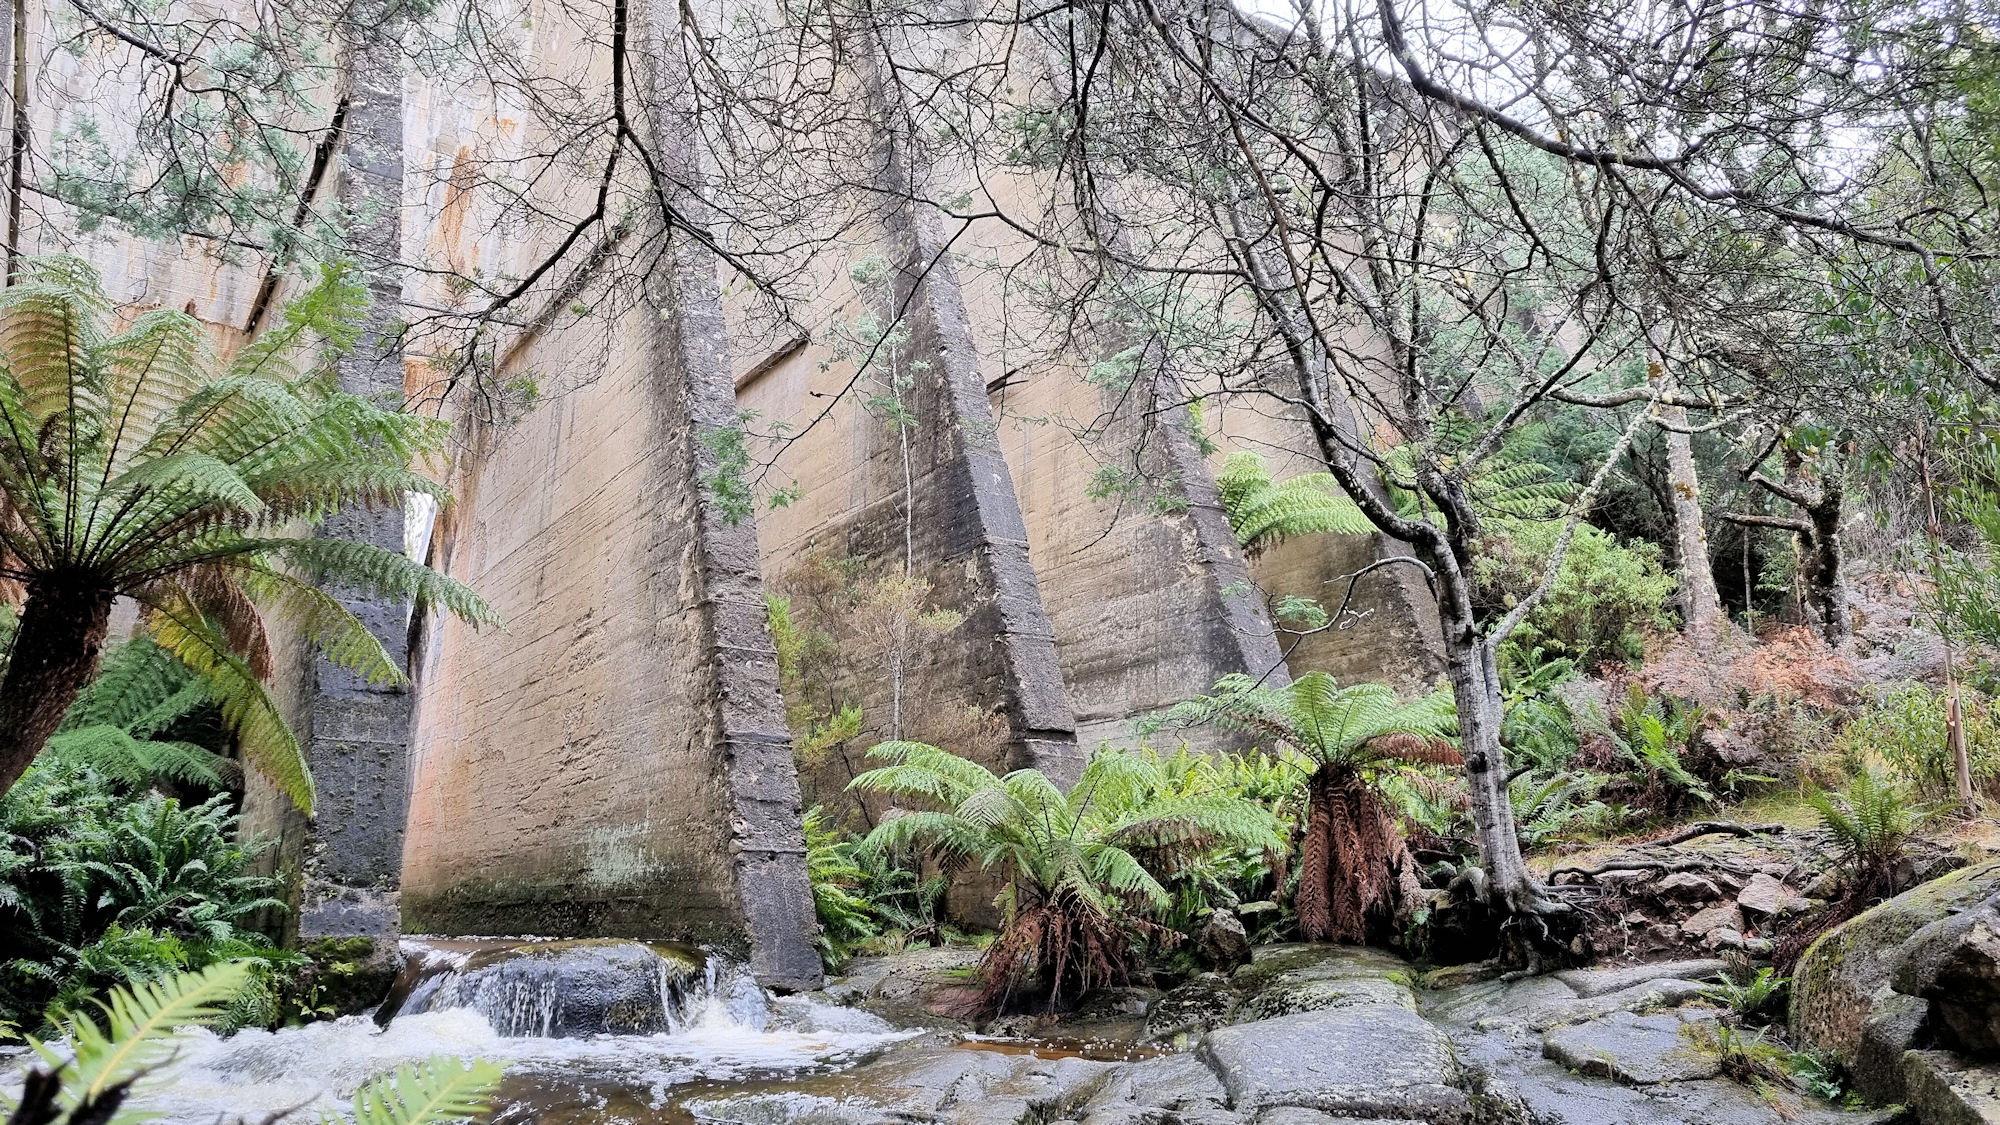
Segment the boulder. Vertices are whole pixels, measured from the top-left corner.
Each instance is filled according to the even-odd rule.
[[[1186,1125],[1239,1125],[1244,1119],[1228,1110],[1227,1092],[1213,1071],[1193,1054],[1174,1054],[1137,1062],[1118,1069],[1074,1115],[1085,1125],[1149,1125],[1164,1121],[1182,1122]]]
[[[1922,1125],[1992,1125],[2000,1120],[2000,1070],[1970,1062],[1950,1051],[1914,1050],[1904,1054],[1906,1102]]]
[[[1738,906],[1748,915],[1774,918],[1804,911],[1806,903],[1803,897],[1772,874],[1760,872],[1751,878],[1736,898]]]
[[[1252,948],[1246,929],[1236,914],[1223,908],[1213,911],[1195,936],[1194,953],[1203,964],[1220,972],[1227,973],[1252,962]]]
[[[1875,1032],[1864,1040],[1864,1032],[1879,1007],[1896,995],[1890,981],[1907,956],[1906,944],[1919,930],[1944,917],[1963,912],[2000,892],[2000,860],[1960,869],[1880,904],[1826,933],[1807,949],[1793,972],[1789,1028],[1799,1046],[1829,1052],[1854,1073],[1884,1074],[1895,1071],[1911,1041],[1889,1042],[1908,1021],[1878,1020]]]
[[[1709,907],[1698,912],[1681,923],[1681,934],[1691,938],[1705,938],[1714,931],[1725,929],[1736,931],[1739,935],[1746,926],[1741,910],[1732,902]]]
[[[1903,945],[1903,955],[1890,984],[1897,992],[1929,1000],[1940,1045],[1983,1055],[2000,1054],[2000,896],[1993,896],[1960,913],[1924,925]]]
[[[1242,997],[1223,976],[1205,972],[1158,998],[1147,1011],[1143,1038],[1146,1042],[1182,1045],[1202,1033],[1227,1023]]]
[[[1653,888],[1657,896],[1687,902],[1712,902],[1722,896],[1722,892],[1713,880],[1688,872],[1675,872],[1658,881]]]

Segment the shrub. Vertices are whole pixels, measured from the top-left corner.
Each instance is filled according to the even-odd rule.
[[[1864,691],[1864,708],[1839,734],[1838,745],[1844,759],[1861,764],[1873,759],[1885,764],[1923,800],[1941,800],[1955,793],[1955,764],[1946,740],[1947,699],[1944,693],[1916,682],[1873,686]],[[1961,700],[1967,746],[1975,786],[1990,791],[2000,786],[2000,725],[1989,702],[1969,692],[1962,692]]]
[[[1677,581],[1662,569],[1659,550],[1650,544],[1622,545],[1607,532],[1579,523],[1554,585],[1506,643],[1523,653],[1540,647],[1549,657],[1566,657],[1589,669],[1614,660],[1637,660],[1643,653],[1647,630],[1671,629],[1674,620],[1668,608]],[[1477,595],[1487,612],[1503,612],[1538,586],[1563,526],[1556,522],[1507,521],[1475,565]]]

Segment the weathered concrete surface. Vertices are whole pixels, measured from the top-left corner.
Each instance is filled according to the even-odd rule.
[[[525,418],[500,443],[465,463],[452,535],[453,572],[488,595],[509,630],[476,635],[442,621],[435,667],[425,685],[405,872],[406,926],[418,932],[680,937],[749,947],[761,980],[789,987],[810,986],[818,976],[794,780],[763,613],[752,522],[730,523],[696,483],[716,470],[717,450],[706,438],[735,421],[717,314],[699,315],[703,276],[692,264],[671,280],[682,297],[672,318],[641,308],[627,318],[630,333],[650,345],[612,365],[596,383]]]
[[[318,802],[303,860],[298,932],[305,939],[362,935],[385,941],[395,936],[404,824],[407,816],[412,697],[408,683],[371,683],[317,655],[311,656],[309,716],[299,735],[315,778]],[[343,391],[400,404],[405,387],[404,357],[387,337],[404,318],[400,269],[403,162],[403,82],[392,52],[379,45],[399,41],[401,24],[368,30],[385,38],[365,40],[352,54],[338,186],[342,205],[370,218],[352,233],[371,299],[359,345],[339,362],[337,375]],[[349,588],[331,591],[378,639],[398,667],[408,672],[412,602]],[[404,512],[398,506],[337,511],[316,530],[319,537],[356,541],[401,554],[407,550]]]

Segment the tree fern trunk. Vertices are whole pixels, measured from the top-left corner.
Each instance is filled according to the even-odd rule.
[[[1332,927],[1331,903],[1329,893],[1332,870],[1332,843],[1330,767],[1322,766],[1308,779],[1307,824],[1303,843],[1299,885],[1293,903],[1301,936],[1310,941],[1326,940]]]
[[[112,594],[95,583],[56,575],[31,582],[0,692],[0,793],[6,792],[22,775],[63,720],[68,709],[94,676],[108,629]]]

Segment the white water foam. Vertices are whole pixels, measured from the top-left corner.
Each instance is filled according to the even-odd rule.
[[[677,1087],[694,1081],[727,1082],[772,1079],[851,1066],[912,1035],[862,1011],[833,1007],[801,997],[769,998],[740,972],[711,960],[702,988],[675,987],[676,998],[686,1000],[666,1034],[561,1038],[499,1033],[487,1014],[460,1006],[399,1015],[384,1028],[363,1015],[272,1031],[248,1030],[225,1037],[197,1028],[177,1033],[174,1060],[143,1082],[139,1101],[170,1125],[215,1125],[293,1111],[287,1122],[312,1122],[324,1112],[340,1112],[363,1084],[399,1066],[442,1055],[502,1063],[510,1076],[551,1076],[566,1084],[648,1090],[656,1107]],[[540,1014],[523,1012],[521,1022],[533,1026]]]

